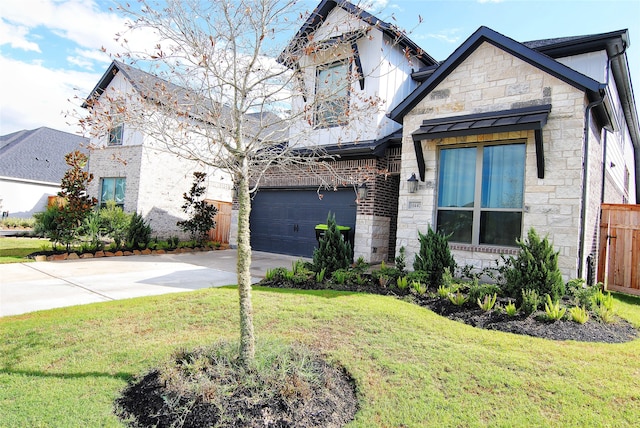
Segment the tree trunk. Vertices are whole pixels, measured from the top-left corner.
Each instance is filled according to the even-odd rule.
[[[255,341],[253,321],[253,313],[251,297],[251,275],[250,271],[251,259],[251,254],[249,220],[251,207],[250,203],[249,184],[247,180],[248,174],[248,166],[245,158],[242,166],[243,171],[243,175],[238,184],[238,200],[239,204],[238,225],[237,273],[240,315],[240,359],[243,365],[247,367],[253,364],[255,355]]]

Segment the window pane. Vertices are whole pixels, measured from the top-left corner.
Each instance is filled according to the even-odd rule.
[[[525,148],[525,144],[515,144],[511,145],[489,146],[483,148],[482,194],[482,208],[522,208],[523,203]]]
[[[348,105],[349,83],[348,74],[350,65],[346,62],[340,62],[318,69],[317,73],[316,92],[316,115],[315,119],[316,125],[330,125],[347,121],[345,115]]]
[[[126,179],[122,178],[118,178],[117,180],[116,178],[115,195],[115,200],[117,204],[124,204]]]
[[[438,198],[438,207],[471,207],[474,205],[476,158],[477,148],[462,148],[441,150],[440,155],[439,187]]]
[[[448,240],[452,242],[471,243],[472,241],[472,231],[473,215],[472,211],[446,210],[439,210],[437,218],[437,231],[447,236],[451,235]]]
[[[113,199],[113,197],[115,189],[115,180],[112,178],[104,178],[102,181],[101,202],[105,202],[108,200]]]
[[[484,211],[481,213],[480,230],[480,244],[512,246],[516,246],[516,238],[521,238],[522,218],[522,212],[498,212]]]

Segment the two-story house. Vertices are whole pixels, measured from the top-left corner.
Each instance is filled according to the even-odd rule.
[[[89,194],[98,198],[100,204],[104,205],[109,200],[113,200],[127,212],[137,212],[150,222],[154,235],[162,237],[185,236],[176,223],[187,218],[181,207],[184,202],[183,194],[188,192],[193,182],[193,172],[198,171],[207,173],[205,198],[220,209],[228,209],[230,215],[233,187],[232,180],[226,172],[194,160],[188,160],[169,151],[152,135],[142,132],[139,127],[128,122],[124,110],[118,111],[118,103],[138,103],[153,102],[152,93],[156,87],[175,88],[176,92],[185,91],[158,77],[118,61],[113,61],[87,99],[85,106],[89,110],[108,107],[113,110],[110,126],[92,137],[88,170],[95,175],[88,189]]]
[[[353,227],[355,256],[374,262],[393,258],[402,245],[410,262],[419,248],[418,231],[425,232],[428,226],[448,235],[458,265],[489,266],[502,254],[515,254],[517,241],[533,226],[541,236],[548,235],[560,254],[560,267],[565,278],[586,276],[597,249],[600,203],[637,203],[639,190],[640,132],[626,54],[629,41],[628,31],[520,43],[482,26],[444,61],[436,62],[401,32],[348,2],[323,0],[295,36],[291,44],[344,43],[346,61],[333,58],[328,62],[319,55],[300,55],[305,85],[319,90],[330,81],[327,69],[339,74],[357,66],[364,79],[343,93],[347,107],[362,92],[382,97],[385,106],[374,119],[334,115],[336,121],[328,126],[304,120],[299,127],[311,127],[309,144],[320,144],[336,155],[335,170],[353,170],[352,180],[318,197],[317,184],[305,176],[269,176],[255,197],[252,218],[252,246],[257,249],[310,257],[315,244],[314,225],[323,221],[328,211],[335,212],[338,223]],[[387,172],[363,178],[357,172],[368,169]],[[356,203],[352,186],[367,188]],[[345,14],[356,18],[356,24],[344,25]],[[293,107],[303,108],[306,100]]]

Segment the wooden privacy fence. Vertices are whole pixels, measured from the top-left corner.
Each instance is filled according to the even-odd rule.
[[[600,242],[598,272],[598,281],[604,283],[609,290],[640,295],[640,205],[603,204],[600,228]]]
[[[225,244],[229,243],[229,239],[231,223],[232,203],[219,201],[207,200],[206,202],[215,206],[218,210],[215,219],[216,223],[216,227],[208,232],[209,240]]]

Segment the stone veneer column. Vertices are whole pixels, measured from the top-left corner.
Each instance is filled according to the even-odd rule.
[[[388,260],[389,254],[389,246],[390,218],[386,217],[372,215],[358,214],[356,218],[356,222],[357,226],[354,238],[354,259],[357,260],[360,256],[369,263],[377,263]]]

